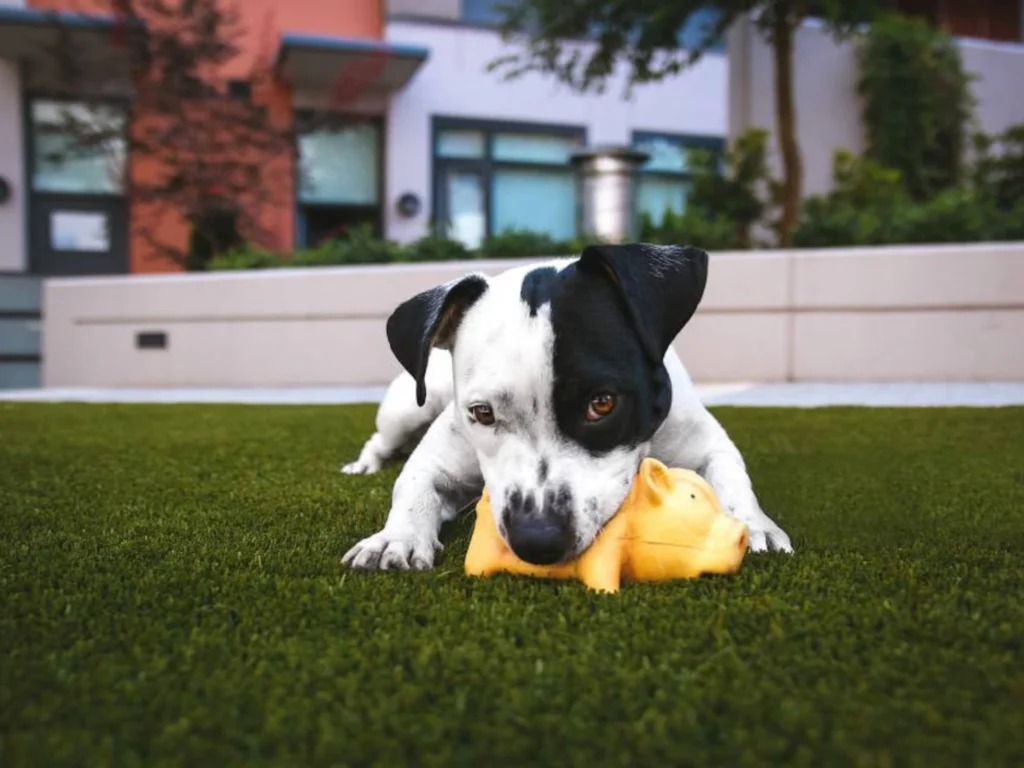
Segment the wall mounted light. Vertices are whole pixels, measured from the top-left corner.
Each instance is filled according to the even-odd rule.
[[[396,205],[396,209],[401,216],[405,218],[410,218],[415,216],[421,211],[421,200],[415,193],[404,193],[399,198]]]

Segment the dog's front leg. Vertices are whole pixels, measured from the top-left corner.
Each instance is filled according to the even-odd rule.
[[[343,564],[356,569],[377,570],[425,570],[433,567],[435,554],[443,548],[438,537],[443,523],[454,519],[460,509],[481,492],[483,481],[474,451],[455,424],[454,407],[450,404],[433,423],[409,458],[394,486],[391,509],[383,529],[352,547],[343,557]]]
[[[704,406],[695,399],[688,403],[682,414],[665,425],[656,438],[651,450],[655,456],[669,465],[693,469],[703,476],[714,489],[725,511],[748,526],[751,552],[772,551],[793,552],[790,539],[786,532],[761,509],[741,453],[720,423]]]

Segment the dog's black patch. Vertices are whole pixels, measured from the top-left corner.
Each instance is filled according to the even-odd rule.
[[[546,459],[542,458],[539,463],[538,468],[538,484],[543,485],[547,480],[549,469],[549,465]]]
[[[521,299],[529,308],[531,317],[536,317],[538,309],[543,305],[550,302],[552,289],[558,273],[554,267],[541,267],[528,272],[524,277],[521,289]]]
[[[703,290],[702,253],[678,248],[649,258],[644,247],[622,246],[636,261],[615,261],[623,254],[613,250],[614,264],[604,266],[598,256],[584,257],[548,278],[554,339],[553,360],[554,383],[553,402],[558,430],[596,456],[621,447],[632,448],[650,439],[667,417],[672,398],[670,378],[662,360],[668,345],[693,312]],[[586,418],[590,401],[599,394],[613,394],[617,401],[612,413],[593,423]]]

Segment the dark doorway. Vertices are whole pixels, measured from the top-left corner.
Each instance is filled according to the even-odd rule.
[[[124,107],[118,104],[33,98],[28,105],[28,145],[30,188],[29,207],[29,236],[30,266],[33,272],[44,275],[80,275],[125,273],[129,271],[128,204],[124,191],[127,151],[124,135],[126,121]]]

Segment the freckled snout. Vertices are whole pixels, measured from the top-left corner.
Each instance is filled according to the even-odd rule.
[[[571,553],[574,543],[574,533],[572,527],[572,496],[566,487],[557,491],[547,491],[544,495],[544,504],[539,506],[533,493],[514,488],[508,495],[503,514],[509,547],[520,560],[536,565],[551,565],[563,560]]]

